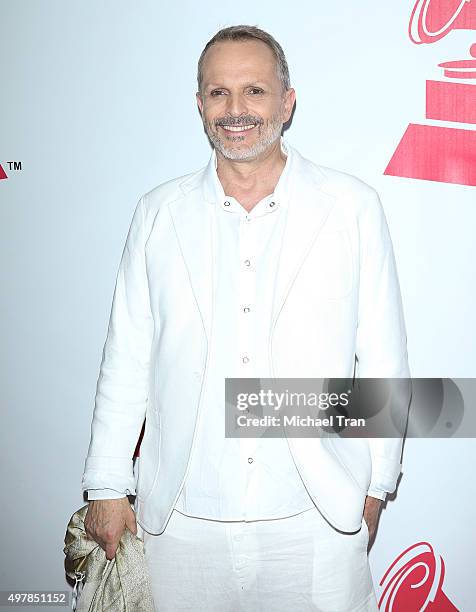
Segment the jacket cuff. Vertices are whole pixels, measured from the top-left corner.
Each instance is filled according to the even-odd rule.
[[[369,489],[375,492],[380,491],[389,493],[393,493],[395,490],[398,478],[402,470],[402,465],[401,463],[385,459],[380,457],[376,461],[375,456],[372,467],[372,476]]]
[[[385,501],[387,494],[387,492],[377,489],[369,488],[367,494],[369,496],[380,499],[380,500]]]
[[[127,495],[136,495],[135,487],[136,485],[133,469],[133,460],[119,457],[101,457],[94,456],[86,458],[85,467],[82,479],[82,491],[97,489],[112,489],[123,492]]]

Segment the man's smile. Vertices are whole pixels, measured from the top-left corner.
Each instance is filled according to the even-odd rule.
[[[247,125],[239,126],[233,125],[235,126],[229,125],[220,125],[219,127],[228,132],[239,133],[241,133],[253,129],[258,124],[251,124]]]

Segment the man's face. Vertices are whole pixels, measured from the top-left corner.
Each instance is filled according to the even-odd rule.
[[[208,50],[203,63],[201,92],[197,92],[197,100],[206,132],[216,149],[226,158],[236,160],[254,159],[262,154],[280,137],[283,125],[290,117],[296,93],[291,89],[284,93],[277,71],[276,60],[272,51],[264,42],[258,41],[228,41],[217,43]]]

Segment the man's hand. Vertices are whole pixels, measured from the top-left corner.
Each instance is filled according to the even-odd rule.
[[[137,532],[137,527],[135,515],[127,497],[117,499],[94,500],[90,501],[87,513],[84,522],[86,532],[88,536],[99,544],[105,551],[106,555],[106,559],[111,560],[114,558],[119,542],[126,527],[135,535]]]
[[[363,517],[368,527],[369,535],[369,543],[373,537],[378,523],[379,515],[380,507],[381,509],[382,500],[371,496],[367,496],[365,501],[364,512]]]

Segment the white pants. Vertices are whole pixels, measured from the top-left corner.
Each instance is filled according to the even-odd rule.
[[[368,531],[366,525],[358,532],[350,534],[336,531],[314,507],[293,517],[259,521],[217,521],[190,517],[174,510],[162,535],[151,535],[138,526],[138,535],[143,538],[146,561],[148,565],[153,595],[157,612],[199,611],[204,612],[358,612],[378,611],[367,555]]]

